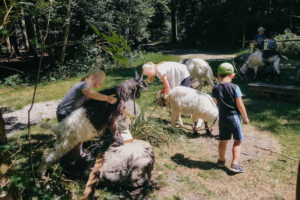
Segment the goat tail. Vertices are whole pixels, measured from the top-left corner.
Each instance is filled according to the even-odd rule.
[[[53,128],[53,126],[49,124],[45,123],[41,124],[40,123],[40,128],[48,130],[52,130]]]

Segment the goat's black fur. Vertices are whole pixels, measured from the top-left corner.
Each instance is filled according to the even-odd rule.
[[[107,102],[94,100],[91,99],[87,101],[83,106],[86,110],[87,117],[98,132],[99,131],[109,128],[112,133],[114,134],[115,140],[118,140],[117,142],[121,142],[119,140],[118,124],[117,125],[118,117],[124,113],[125,106],[125,102],[130,99],[134,100],[140,97],[142,89],[147,86],[146,82],[142,80],[142,76],[141,78],[136,77],[136,78],[131,80],[127,80],[120,85],[113,88],[103,90],[98,92],[105,95],[111,95],[116,94],[117,101],[114,105]]]

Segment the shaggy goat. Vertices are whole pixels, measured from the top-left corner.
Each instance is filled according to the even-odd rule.
[[[171,117],[172,126],[175,126],[176,121],[179,119],[180,114],[192,115],[192,120],[194,124],[193,131],[196,132],[197,125],[198,119],[202,119],[205,123],[206,132],[209,136],[211,134],[208,128],[207,121],[212,120],[216,120],[218,117],[218,109],[211,96],[205,93],[202,93],[194,89],[180,86],[179,86],[172,89],[169,94],[164,97],[169,98],[172,112]]]
[[[201,87],[204,85],[203,80],[204,80],[208,81],[211,86],[214,86],[215,84],[215,80],[212,69],[211,68],[208,63],[204,60],[199,58],[195,58],[191,59],[183,59],[179,62],[186,65],[188,70],[190,73],[192,79],[198,79],[199,82]]]
[[[243,65],[240,70],[243,75],[245,75],[248,69],[249,68],[254,69],[254,73],[255,73],[254,77],[256,80],[258,72],[258,68],[261,67],[270,65],[276,73],[276,74],[279,79],[280,71],[280,57],[284,58],[284,59],[288,60],[288,58],[279,54],[280,53],[275,50],[264,50],[266,51],[257,52],[250,55],[248,59]]]
[[[130,99],[134,100],[140,97],[142,88],[148,85],[142,80],[142,75],[140,79],[136,73],[136,78],[132,80],[127,80],[117,87],[100,91],[101,94],[108,95],[116,94],[117,101],[114,105],[103,101],[99,101],[90,99],[83,106],[75,111],[52,129],[57,136],[57,139],[54,147],[42,160],[37,172],[39,176],[43,176],[47,168],[47,167],[56,162],[64,155],[70,151],[75,146],[83,142],[88,141],[104,132],[108,128],[114,136],[115,144],[113,145],[120,145],[124,143],[118,129],[118,117],[124,113],[125,107],[125,101]]]

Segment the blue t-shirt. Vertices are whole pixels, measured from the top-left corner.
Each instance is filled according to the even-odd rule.
[[[60,103],[57,108],[57,114],[68,116],[69,115],[75,110],[81,107],[88,98],[82,93],[82,90],[89,87],[89,85],[84,81],[82,81],[74,86],[65,96]]]
[[[277,48],[277,43],[275,39],[270,39],[267,44],[267,48],[272,50],[276,50]]]
[[[217,99],[217,104],[219,111],[219,115],[220,119],[230,115],[235,115],[240,114],[238,107],[237,109],[236,98],[242,97],[242,94],[240,88],[236,84],[230,83],[220,83],[216,85],[215,85],[212,92],[212,97]]]
[[[254,37],[254,41],[258,42],[257,43],[256,47],[261,50],[265,49],[264,48],[264,40],[266,39],[266,35],[264,34],[260,35],[258,34]]]

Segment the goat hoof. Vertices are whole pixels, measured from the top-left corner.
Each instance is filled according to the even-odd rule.
[[[199,134],[196,130],[195,132],[194,130],[193,135],[195,137],[199,136]]]
[[[207,136],[212,136],[211,131],[209,130],[207,130],[206,133]]]

